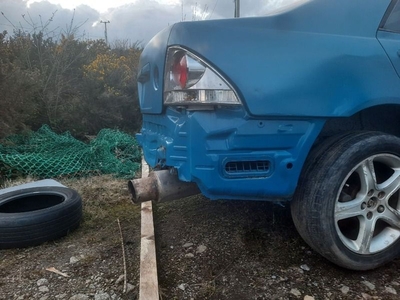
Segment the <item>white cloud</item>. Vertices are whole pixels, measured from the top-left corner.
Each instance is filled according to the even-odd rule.
[[[30,5],[37,2],[47,1],[53,4],[59,5],[63,8],[68,9],[72,9],[76,8],[81,5],[86,5],[100,12],[104,12],[109,8],[117,7],[125,4],[129,2],[134,2],[136,1],[117,0],[109,1],[87,0],[29,0],[27,5]]]
[[[106,11],[111,8],[116,8],[122,6],[126,4],[134,4],[138,0],[114,0],[110,1],[88,0],[28,0],[28,6],[34,2],[38,2],[47,1],[54,4],[59,5],[63,8],[69,9],[73,9],[81,5],[86,5],[102,13]],[[170,5],[177,5],[181,3],[181,0],[158,0],[161,4]]]
[[[107,25],[109,41],[120,39],[128,40],[133,43],[137,41],[147,42],[159,31],[168,26],[183,19],[188,21],[205,19],[228,18],[234,17],[234,0],[183,0],[183,7],[182,0],[114,0],[110,1],[90,0],[0,0],[0,10],[5,14],[0,16],[0,31],[7,30],[11,33],[14,28],[32,32],[34,27],[38,27],[52,18],[52,14],[56,12],[54,17],[48,26],[48,31],[67,31],[73,17],[75,26],[80,25],[80,36],[91,39],[104,38],[104,25],[100,21],[111,21]],[[269,10],[286,4],[304,0],[241,0],[241,16],[245,17],[266,14]]]

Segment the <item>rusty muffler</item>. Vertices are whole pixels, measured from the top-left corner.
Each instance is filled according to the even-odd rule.
[[[196,183],[190,182],[184,182],[179,180],[177,174],[171,174],[169,170],[152,171],[148,177],[131,180],[128,183],[129,190],[132,195],[132,201],[135,203],[140,203],[151,200],[155,202],[163,202],[182,198],[200,193]]]

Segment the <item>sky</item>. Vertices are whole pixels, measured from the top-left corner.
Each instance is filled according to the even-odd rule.
[[[207,19],[232,18],[234,13],[234,0],[228,0],[106,0],[0,0],[0,32],[6,30],[11,33],[15,30],[23,30],[27,32],[39,31],[43,27],[49,35],[74,31],[75,37],[85,39],[100,39],[105,37],[105,21],[107,28],[108,43],[113,43],[117,40],[132,43],[139,43],[143,46],[158,32],[168,26],[181,21],[195,21]],[[264,15],[272,7],[276,7],[285,3],[292,3],[300,0],[241,0],[241,17]]]

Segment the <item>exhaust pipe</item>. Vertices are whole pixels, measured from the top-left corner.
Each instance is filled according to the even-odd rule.
[[[132,195],[132,201],[135,203],[140,203],[151,200],[155,202],[163,202],[182,198],[200,193],[196,183],[190,182],[184,182],[179,180],[177,175],[171,174],[169,170],[152,171],[148,177],[131,180],[128,183],[129,190]]]

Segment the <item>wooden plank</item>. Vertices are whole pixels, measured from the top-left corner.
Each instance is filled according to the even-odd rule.
[[[139,296],[139,300],[159,300],[158,281],[157,270],[155,241],[153,217],[152,201],[142,202],[141,209],[141,241],[140,264],[140,277]],[[148,177],[149,171],[149,167],[142,157],[142,178]]]

